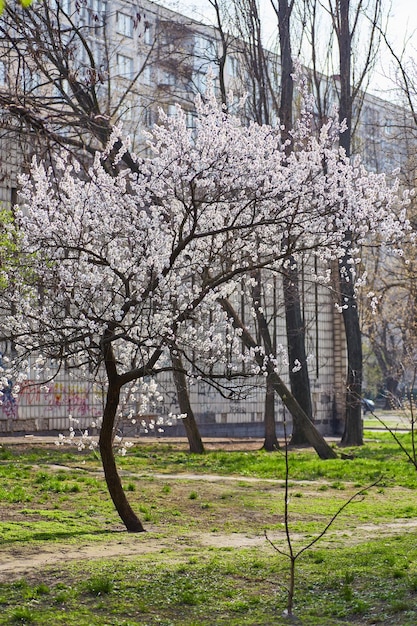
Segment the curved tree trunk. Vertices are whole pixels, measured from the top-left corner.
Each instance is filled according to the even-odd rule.
[[[275,390],[278,394],[296,422],[302,430],[308,442],[315,450],[321,459],[328,459],[337,458],[336,452],[330,447],[300,406],[295,398],[280,377],[275,372],[271,372],[271,382]]]
[[[113,449],[114,427],[120,399],[120,391],[123,383],[117,372],[116,361],[110,339],[112,331],[108,330],[105,334],[102,345],[104,360],[108,382],[108,386],[99,441],[99,448],[106,482],[108,490],[117,511],[127,530],[131,532],[141,532],[145,530],[130,505],[125,494],[117,469]],[[159,352],[155,352],[155,358],[158,358]]]
[[[205,452],[204,447],[190,402],[186,378],[181,358],[173,348],[170,352],[173,366],[173,376],[176,388],[179,407],[182,414],[186,414],[186,417],[182,419],[186,432],[190,452],[201,454]]]
[[[145,532],[143,526],[131,507],[126,497],[117,469],[113,449],[113,430],[120,397],[120,386],[117,380],[109,379],[107,394],[99,440],[99,446],[105,478],[109,493],[120,517],[125,525],[127,530],[131,532]]]
[[[270,377],[271,384],[278,395],[291,414],[294,420],[298,422],[303,431],[308,442],[316,451],[320,458],[325,459],[337,458],[336,452],[330,447],[300,406],[296,399],[279,376],[274,370],[274,366],[270,361],[267,365],[267,373]],[[242,322],[229,300],[220,297],[218,301],[233,323],[234,327],[240,329],[241,333],[241,340],[247,348],[254,351],[255,358],[260,367],[264,367],[264,356],[257,351],[258,345]]]

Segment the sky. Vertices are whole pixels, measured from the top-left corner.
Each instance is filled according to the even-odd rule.
[[[417,60],[417,12],[413,0],[382,0],[386,26],[389,41],[399,55],[404,47],[404,43],[407,42],[407,57],[414,56]],[[389,74],[393,75],[393,62],[388,52],[382,47],[379,56],[379,61],[372,75],[369,90],[377,95],[388,97],[389,90],[393,88],[393,82],[388,78]],[[195,19],[213,23],[212,11],[208,0],[162,0],[163,3],[180,12],[189,15]],[[271,8],[269,0],[259,0],[264,17],[264,24],[269,25],[266,38],[268,43],[273,41],[276,34],[276,18]]]

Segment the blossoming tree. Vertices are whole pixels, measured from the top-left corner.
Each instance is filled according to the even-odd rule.
[[[273,375],[274,386],[322,458],[336,456],[297,404],[280,378],[278,358],[256,344],[238,317],[233,298],[243,276],[250,277],[256,268],[267,268],[279,273],[293,260],[307,252],[315,254],[324,268],[345,255],[343,234],[349,227],[359,248],[375,230],[382,239],[393,241],[408,226],[395,189],[389,188],[383,177],[367,173],[358,162],[352,166],[334,146],[338,125],[330,120],[318,137],[310,130],[310,116],[306,112],[294,129],[292,154],[287,155],[278,131],[268,126],[243,125],[209,96],[206,104],[196,101],[198,122],[195,132],[187,129],[185,116],[179,107],[175,118],[163,118],[149,138],[153,156],[145,159],[130,155],[134,167],[108,171],[106,160],[120,161],[130,144],[116,129],[106,152],[97,155],[87,178],[67,156],[56,162],[54,173],[35,161],[30,175],[22,178],[22,204],[17,219],[22,262],[28,270],[7,279],[2,323],[5,337],[12,339],[19,357],[38,353],[56,363],[57,371],[62,364],[91,374],[104,370],[107,388],[99,445],[107,485],[117,511],[129,531],[143,531],[143,527],[128,502],[118,474],[112,444],[121,391],[127,384],[168,367],[170,351],[185,352],[191,344],[203,363],[209,341],[219,342],[218,323],[245,341],[255,371]]]

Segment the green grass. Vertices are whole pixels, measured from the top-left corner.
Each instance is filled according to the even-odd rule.
[[[23,579],[18,571],[0,577],[0,624],[62,624],[66,626],[196,625],[256,625],[289,623],[282,615],[285,605],[289,560],[273,549],[263,537],[264,530],[277,547],[286,550],[283,523],[285,458],[281,452],[269,454],[262,451],[213,451],[201,456],[189,454],[165,442],[135,446],[130,454],[118,460],[130,503],[151,533],[136,535],[125,533],[109,499],[96,456],[52,447],[35,448],[4,445],[0,447],[0,549],[4,560],[56,550],[56,564],[30,569]],[[295,613],[303,625],[318,626],[357,624],[383,624],[395,626],[415,626],[417,619],[416,471],[385,433],[373,433],[362,448],[350,450],[354,459],[320,461],[311,450],[291,451],[289,501],[291,534],[297,550],[322,531],[330,518],[351,495],[379,477],[380,484],[355,501],[342,513],[323,540],[297,560]],[[186,473],[223,475],[225,479],[217,482],[182,478]],[[87,558],[82,550],[99,546],[101,558]],[[127,551],[128,557],[118,557],[118,549]],[[179,474],[176,479],[156,475]],[[409,445],[409,435],[402,435],[404,442]],[[103,558],[111,548],[113,556]]]

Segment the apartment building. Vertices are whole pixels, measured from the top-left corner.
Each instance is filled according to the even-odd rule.
[[[193,102],[196,94],[204,92],[209,67],[213,73],[220,96],[230,88],[241,96],[248,88],[242,43],[229,35],[227,41],[216,29],[146,0],[141,2],[93,0],[51,0],[45,8],[52,20],[49,32],[42,31],[44,25],[35,13],[23,23],[1,18],[13,36],[0,44],[0,201],[16,203],[19,172],[28,167],[33,154],[48,159],[58,144],[85,156],[86,160],[102,146],[112,125],[123,124],[124,132],[131,134],[134,150],[147,154],[146,132],[157,120],[160,107],[169,115],[174,115],[177,102],[187,111],[187,123],[191,129],[194,124]],[[306,334],[315,423],[325,433],[335,432],[342,422],[346,359],[342,317],[336,310],[332,294],[327,288],[309,281],[308,259],[300,270],[301,307]],[[45,390],[39,388],[31,375],[17,401],[7,392],[0,413],[0,430],[61,430],[67,427],[69,412],[84,427],[101,413],[103,394],[101,386],[63,373]],[[232,424],[253,424],[244,432],[261,434],[265,399],[265,384],[262,378],[242,381],[248,393],[224,398],[204,381],[198,380],[190,386],[190,398],[201,425],[224,425],[225,431]],[[375,97],[365,96],[354,144],[371,168],[380,169],[397,167],[408,157],[388,142],[397,108]],[[265,308],[273,323],[276,343],[286,346],[285,316],[281,284],[273,288],[274,297],[265,302]],[[178,412],[175,392],[170,377],[158,380],[165,399],[162,405],[154,408],[155,416]],[[264,57],[272,84],[279,90],[279,58],[268,51]],[[247,99],[246,115],[253,118],[258,86]],[[277,122],[276,102],[267,104],[269,122]],[[283,421],[286,408],[276,399],[277,421]],[[44,52],[53,43],[56,51],[46,64]],[[337,81],[333,81],[334,98],[337,99]],[[13,38],[21,45],[10,46]]]

